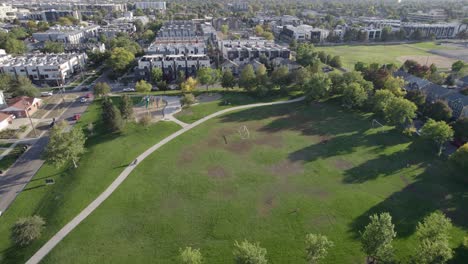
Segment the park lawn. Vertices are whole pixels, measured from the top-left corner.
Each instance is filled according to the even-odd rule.
[[[366,63],[380,63],[378,64],[394,63],[397,65],[402,65],[402,62],[397,59],[398,57],[403,56],[419,55],[422,56],[430,56],[435,55],[428,52],[427,51],[434,49],[447,49],[450,47],[439,46],[432,42],[424,43],[392,45],[360,45],[362,46],[355,45],[351,46],[349,45],[329,47],[317,47],[318,50],[322,50],[334,56],[336,55],[341,56],[344,68],[350,70],[354,70],[354,64],[359,61]]]
[[[0,218],[0,263],[23,263],[53,235],[98,196],[120,173],[132,160],[145,150],[165,137],[178,130],[179,126],[171,122],[161,122],[146,128],[133,123],[128,123],[123,133],[119,135],[104,133],[98,122],[100,114],[99,102],[95,102],[90,106],[77,125],[86,128],[90,122],[96,123],[93,137],[88,135],[87,146],[87,151],[81,159],[77,169],[56,168],[47,164],[42,167],[9,208]],[[18,218],[34,215],[34,213],[44,218],[46,222],[46,227],[41,238],[29,246],[21,249],[13,246],[9,238],[11,227]],[[55,184],[46,186],[43,181],[47,178],[55,179]]]
[[[307,233],[320,233],[328,236],[336,244],[323,263],[361,263],[365,260],[358,240],[359,232],[368,222],[369,214],[387,211],[392,214],[398,237],[394,244],[398,259],[407,262],[417,243],[414,234],[417,222],[433,211],[441,209],[451,217],[455,226],[452,231],[451,245],[457,249],[454,263],[467,263],[467,252],[462,250],[460,245],[463,236],[468,234],[466,184],[457,181],[457,172],[446,165],[447,161],[437,158],[434,146],[419,138],[409,138],[389,128],[371,129],[372,115],[350,111],[331,103],[319,103],[311,105],[297,104],[265,107],[240,111],[212,119],[175,139],[142,161],[129,178],[92,214],[72,232],[44,259],[43,263],[178,263],[177,256],[180,248],[187,246],[200,248],[206,263],[233,263],[232,250],[234,241],[246,239],[260,242],[267,250],[270,263],[304,263],[304,238]],[[241,139],[238,130],[245,125],[250,133],[249,139]]]
[[[246,92],[233,91],[229,92],[222,92],[221,90],[222,97],[221,99],[210,102],[201,103],[184,109],[180,112],[174,115],[178,119],[186,123],[192,123],[206,116],[224,109],[236,106],[256,103],[263,102],[268,102],[286,100],[298,97],[302,95],[301,93],[297,92],[292,92],[287,95],[278,94],[274,94],[270,96],[266,96],[261,98],[255,97],[250,94]]]
[[[5,156],[0,161],[0,170],[4,172],[14,163],[15,163],[18,158],[24,153],[24,148],[23,150],[24,144],[19,144],[15,146],[12,151]]]

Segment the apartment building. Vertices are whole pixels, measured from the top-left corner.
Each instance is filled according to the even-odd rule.
[[[197,29],[196,25],[193,21],[185,20],[183,21],[172,21],[168,22],[162,26],[157,35],[157,37],[168,38],[173,37],[178,38],[182,37],[184,38],[188,38],[197,36]]]
[[[175,80],[180,72],[184,72],[185,76],[191,76],[195,75],[197,71],[201,68],[206,67],[210,67],[210,61],[209,57],[205,54],[183,54],[181,53],[177,55],[157,54],[146,55],[140,58],[138,62],[138,67],[139,77],[142,79],[151,79],[151,73],[153,68],[161,68],[166,79],[171,80]]]
[[[0,20],[6,20],[15,19],[16,17],[16,12],[19,10],[9,5],[8,5],[4,3],[0,5]]]
[[[77,44],[85,42],[89,39],[97,37],[99,30],[100,26],[96,25],[86,27],[80,26],[55,26],[51,28],[45,32],[41,32],[33,33],[32,36],[35,40],[42,42],[47,41],[53,41],[73,44]]]
[[[29,54],[18,56],[6,55],[0,55],[0,73],[8,74],[15,77],[22,76],[28,77],[32,81],[36,83],[46,83],[54,85],[58,85],[63,84],[76,73],[81,71],[86,63],[87,57],[85,53],[69,53],[67,54]]]
[[[299,41],[309,41],[317,43],[325,41],[329,34],[328,30],[317,28],[315,28],[309,25],[301,25],[295,26],[291,25],[287,25],[282,27],[283,28],[280,34],[282,38],[288,41],[294,40]]]
[[[248,63],[254,60],[258,60],[263,55],[270,60],[277,58],[289,59],[291,53],[289,49],[285,47],[280,46],[271,41],[260,39],[249,39],[247,40],[231,40],[219,41],[219,48],[222,54],[224,59],[231,61],[240,66]]]
[[[146,54],[152,55],[156,54],[165,55],[204,55],[207,51],[206,46],[203,42],[197,43],[193,43],[187,42],[185,43],[152,43],[146,51]]]
[[[138,9],[147,9],[154,10],[165,11],[166,9],[166,2],[159,2],[146,1],[142,2],[135,2],[135,8]]]
[[[406,31],[407,35],[411,35],[413,33],[418,30],[423,33],[423,37],[427,37],[433,34],[437,39],[451,38],[455,37],[457,33],[463,29],[466,29],[466,25],[464,26],[460,24],[450,23],[427,24],[421,23],[402,23],[401,28]]]
[[[444,21],[448,19],[448,16],[444,9],[433,9],[426,13],[422,11],[412,12],[413,13],[408,13],[407,17],[408,21],[415,22],[425,22],[427,23]]]

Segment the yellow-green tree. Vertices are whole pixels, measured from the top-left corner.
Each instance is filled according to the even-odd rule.
[[[190,76],[187,80],[181,83],[181,90],[185,93],[189,93],[193,91],[197,87],[198,83],[199,82],[195,79],[191,77]]]

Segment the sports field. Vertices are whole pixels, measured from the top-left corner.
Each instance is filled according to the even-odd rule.
[[[318,103],[311,105],[299,104],[265,107],[232,113],[206,122],[166,145],[142,162],[117,191],[55,248],[45,259],[45,263],[176,263],[179,248],[190,246],[200,248],[206,263],[233,263],[232,246],[235,240],[259,241],[268,250],[268,258],[271,263],[304,263],[304,238],[307,233],[319,233],[327,235],[336,244],[324,263],[364,263],[364,256],[360,249],[358,233],[368,221],[368,216],[373,213],[387,211],[392,214],[398,236],[395,244],[398,260],[407,260],[417,244],[414,235],[416,223],[429,213],[439,209],[452,218],[454,225],[451,242],[457,253],[454,263],[466,263],[467,252],[462,250],[460,245],[468,227],[468,187],[456,176],[462,172],[451,171],[446,162],[436,157],[435,149],[428,142],[408,138],[387,128],[371,129],[372,116],[343,109],[332,103]],[[243,126],[248,127],[248,136],[238,131]]]
[[[448,69],[449,67],[455,60],[430,53],[429,50],[441,50],[454,49],[451,47],[444,46],[429,42],[424,43],[393,45],[371,45],[367,46],[363,45],[349,46],[349,45],[330,47],[317,47],[318,50],[322,50],[333,55],[338,55],[342,57],[344,67],[351,70],[354,69],[354,64],[359,61],[367,63],[378,63],[382,64],[389,63],[393,63],[400,65],[407,59],[412,59],[417,61],[422,64],[427,64],[435,63],[439,68]]]

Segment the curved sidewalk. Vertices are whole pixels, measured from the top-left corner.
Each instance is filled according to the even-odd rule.
[[[293,103],[301,101],[305,98],[301,97],[292,100],[264,103],[259,103],[228,108],[217,112],[207,116],[181,129],[162,140],[148,149],[137,157],[138,163],[135,165],[131,164],[125,168],[119,176],[112,182],[110,186],[74,218],[68,223],[34,254],[26,263],[29,264],[35,264],[40,262],[55,246],[77,226],[99,206],[109,197],[128,176],[138,164],[155,151],[180,135],[205,122],[206,121],[224,114],[230,112],[243,109],[258,107]]]

